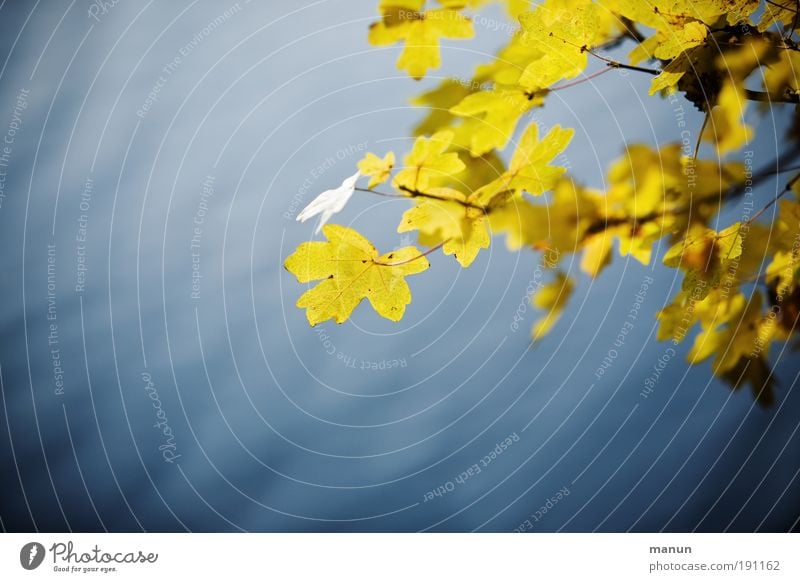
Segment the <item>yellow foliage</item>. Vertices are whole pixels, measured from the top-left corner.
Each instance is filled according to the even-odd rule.
[[[302,283],[318,280],[323,280],[302,295],[297,302],[298,308],[305,308],[308,321],[312,326],[332,318],[337,324],[346,321],[359,303],[366,297],[378,314],[393,321],[400,321],[411,298],[410,290],[405,280],[406,276],[422,272],[429,267],[428,261],[414,246],[405,247],[380,256],[373,245],[353,229],[337,225],[324,225],[323,230],[328,242],[308,242],[301,244],[295,252],[286,259],[284,267]]]

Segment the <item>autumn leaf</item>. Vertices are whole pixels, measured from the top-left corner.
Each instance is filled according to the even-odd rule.
[[[742,254],[743,249],[740,223],[736,223],[719,232],[700,226],[694,226],[687,235],[685,240],[675,244],[665,253],[663,261],[666,266],[680,268],[687,273],[683,283],[683,290],[699,289],[698,296],[703,299],[713,287],[717,287],[731,262],[737,261]]]
[[[476,92],[467,96],[457,105],[449,110],[453,115],[476,118],[480,121],[472,128],[470,142],[470,152],[472,156],[480,156],[494,149],[500,149],[504,148],[512,136],[521,116],[534,107],[543,104],[543,99],[519,90],[496,89],[498,90]]]
[[[286,259],[284,267],[302,283],[318,280],[323,280],[302,295],[297,302],[297,307],[306,309],[307,319],[312,326],[330,319],[338,323],[346,321],[359,303],[366,297],[378,314],[393,321],[398,321],[403,317],[406,307],[411,301],[411,292],[405,280],[406,276],[422,272],[430,266],[428,260],[413,246],[405,247],[380,256],[375,248],[369,241],[354,230],[340,225],[326,225],[322,230],[328,242],[315,241],[302,243],[295,252]]]
[[[598,4],[585,0],[572,0],[567,10],[564,0],[549,0],[537,6],[534,11],[521,14],[519,20],[524,30],[525,38],[541,52],[542,56],[529,64],[519,78],[519,85],[530,91],[536,91],[547,88],[560,80],[576,77],[585,69],[588,63],[587,48],[591,48],[606,40],[614,24],[615,19],[610,12]]]
[[[421,79],[429,69],[436,69],[441,65],[440,46],[440,38],[463,39],[472,38],[474,34],[472,22],[455,10],[441,9],[420,12],[424,1],[407,0],[404,2],[396,1],[382,3],[383,19],[370,27],[369,42],[375,45],[390,45],[404,40],[405,44],[397,63],[397,67],[416,79]]]
[[[470,197],[454,189],[446,188],[431,189],[429,193],[440,199],[420,198],[415,206],[405,212],[398,228],[398,233],[418,230],[420,243],[430,246],[442,244],[444,255],[454,255],[461,267],[468,267],[475,259],[481,249],[489,248],[490,235],[486,218],[486,210],[474,204]]]
[[[437,133],[429,138],[421,137],[416,140],[412,150],[405,158],[403,169],[397,173],[393,182],[394,187],[401,190],[424,191],[433,186],[436,181],[455,175],[464,170],[465,165],[459,158],[458,154],[453,152],[445,153],[451,145],[454,135],[452,131],[446,130]]]
[[[694,344],[687,357],[690,363],[697,363],[715,354],[713,365],[715,374],[721,375],[733,369],[740,360],[765,355],[774,331],[774,324],[765,318],[761,310],[763,297],[757,292],[747,301],[742,301],[737,311],[724,326],[719,327],[713,326],[706,329],[696,336]]]
[[[458,117],[450,112],[450,108],[458,104],[468,95],[475,91],[472,86],[455,79],[445,79],[433,89],[419,94],[411,100],[412,104],[425,110],[427,115],[414,129],[414,136],[429,135],[451,126]]]
[[[365,157],[358,163],[358,167],[362,175],[370,177],[368,188],[373,188],[378,185],[384,183],[389,177],[395,164],[395,153],[389,152],[382,159],[372,153],[367,153]]]
[[[507,171],[484,187],[477,193],[478,199],[486,201],[500,192],[507,190],[517,192],[526,192],[533,196],[537,196],[550,189],[565,172],[565,168],[549,165],[566,149],[574,134],[574,129],[564,129],[557,125],[551,129],[545,137],[540,140],[538,124],[533,123],[525,131],[519,141]]]
[[[702,139],[714,143],[720,156],[736,150],[748,143],[752,138],[753,133],[751,128],[744,123],[744,115],[747,105],[744,89],[732,83],[726,82],[719,94],[716,105],[712,108],[706,128],[702,135]]]
[[[560,317],[566,304],[572,293],[575,283],[564,273],[559,271],[553,281],[540,287],[533,296],[532,301],[533,306],[547,313],[535,323],[532,331],[533,341],[538,341],[550,332]]]

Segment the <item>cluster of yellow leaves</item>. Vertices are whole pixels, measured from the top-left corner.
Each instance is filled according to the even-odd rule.
[[[404,213],[398,232],[419,231],[421,243],[428,245],[443,244],[443,253],[454,256],[463,267],[469,266],[475,259],[481,249],[488,248],[492,233],[508,232],[510,237],[521,228],[520,209],[528,205],[523,194],[537,196],[552,187],[564,172],[564,168],[550,165],[567,146],[574,132],[556,127],[540,140],[537,124],[531,124],[520,139],[508,169],[484,186],[467,194],[459,190],[461,185],[456,183],[449,187],[431,187],[431,180],[407,189],[416,199],[416,205]],[[397,187],[404,188],[409,181],[418,179],[419,162],[423,159],[432,166],[454,169],[457,165],[450,160],[459,158],[456,153],[443,153],[446,149],[437,149],[434,156],[421,157],[414,152],[428,151],[427,144],[436,139],[443,145],[451,136],[450,132],[441,132],[430,139],[419,138],[406,162],[407,167],[400,171],[394,181]]]
[[[697,70],[697,66],[704,58],[699,50],[710,40],[712,27],[716,25],[747,23],[749,16],[759,7],[759,0],[707,0],[700,2],[689,0],[650,0],[643,2],[636,0],[603,0],[604,5],[617,14],[647,28],[654,30],[654,34],[637,45],[629,55],[632,65],[644,60],[657,59],[667,62],[661,74],[653,80],[650,93],[661,91],[673,91],[686,73]],[[718,42],[712,42],[714,51],[723,50]]]
[[[768,384],[766,358],[770,342],[788,338],[800,315],[800,204],[795,200],[781,199],[772,230],[747,219],[726,227],[715,223],[732,190],[745,184],[744,164],[720,160],[751,142],[755,131],[744,121],[756,81],[762,84],[766,98],[796,103],[800,95],[800,52],[790,34],[798,25],[798,6],[793,0],[501,0],[518,26],[492,60],[477,66],[472,79],[445,79],[413,100],[427,114],[413,133],[418,137],[400,165],[394,153],[368,154],[357,166],[371,189],[385,183],[411,203],[396,230],[417,233],[419,243],[453,256],[463,268],[471,265],[495,235],[504,235],[508,248],[556,249],[559,256],[580,255],[580,270],[594,278],[611,262],[615,245],[619,254],[649,265],[660,240],[666,241],[663,265],[678,270],[683,281],[679,293],[659,314],[659,339],[680,342],[697,325],[700,329],[688,356],[692,363],[713,358],[713,372],[760,386]],[[627,66],[612,60],[604,50],[634,37],[637,41],[628,56],[630,67],[649,61],[654,67],[650,95],[680,92],[707,116],[700,138],[715,148],[716,160],[696,159],[695,144],[626,145],[623,156],[609,166],[604,192],[587,188],[565,175],[566,160],[559,160],[574,132],[556,125],[542,137],[536,123],[519,128],[532,109],[543,106],[550,93],[578,83],[592,60],[612,66]],[[323,280],[299,299],[312,324],[329,319],[344,321],[365,296],[380,315],[398,320],[411,298],[404,277],[428,268],[427,255],[410,246],[381,257],[368,241],[350,229],[331,225],[324,229],[328,242],[304,243],[285,265],[303,282]],[[440,39],[469,39],[476,33],[467,13],[492,0],[379,0],[380,20],[370,27],[369,41],[377,46],[404,43],[396,66],[417,80],[441,65]],[[530,301],[546,314],[533,327],[534,339],[541,339],[557,321],[576,284],[568,274],[557,270],[552,282],[539,288]],[[751,289],[760,279],[767,285],[766,296]],[[800,142],[800,122],[795,121],[793,138]],[[511,154],[500,153],[513,143]]]

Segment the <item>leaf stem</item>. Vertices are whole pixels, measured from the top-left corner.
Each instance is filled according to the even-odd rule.
[[[420,259],[425,257],[429,255],[443,247],[451,239],[448,239],[430,248],[424,252],[411,258],[400,261],[389,263],[384,263],[376,261],[373,261],[375,265],[388,267],[392,267],[404,265]]]

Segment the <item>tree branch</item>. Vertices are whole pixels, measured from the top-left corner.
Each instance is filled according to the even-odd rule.
[[[783,103],[800,104],[800,94],[785,92],[784,96],[773,95],[767,92],[757,91],[746,89],[745,91],[745,95],[748,100],[771,103]]]

